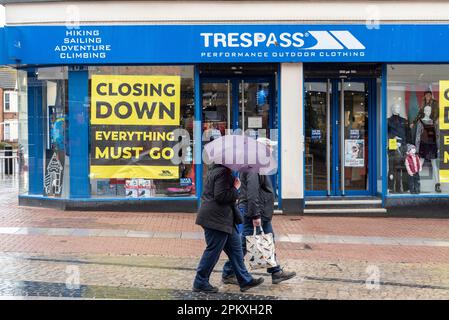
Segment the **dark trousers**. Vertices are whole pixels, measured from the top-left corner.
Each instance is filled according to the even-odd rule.
[[[395,193],[406,192],[409,190],[408,175],[404,163],[405,159],[396,151],[388,151],[388,188],[390,191]]]
[[[420,193],[420,178],[419,173],[416,173],[412,176],[409,175],[409,181],[410,193],[412,194],[416,194]]]
[[[231,265],[236,275],[238,281],[241,287],[252,281],[252,277],[247,270],[243,258],[243,254],[241,240],[240,236],[235,227],[234,232],[230,234],[212,229],[204,228],[206,244],[207,246],[198,265],[197,271],[193,286],[199,289],[206,287],[209,283],[209,279],[212,272],[220,257],[221,252],[224,251],[228,257]]]
[[[242,235],[242,239],[241,244],[242,242],[243,255],[246,255],[247,250],[246,249],[246,236],[253,235],[254,231],[252,220],[244,216],[243,230]],[[227,261],[224,266],[222,276],[227,277],[234,275],[234,270],[232,265],[230,261]],[[274,239],[274,234],[272,226],[271,221],[262,221],[262,228],[265,233],[273,233],[273,241]],[[268,268],[267,272],[272,274],[281,270],[281,266],[277,265],[276,267]]]

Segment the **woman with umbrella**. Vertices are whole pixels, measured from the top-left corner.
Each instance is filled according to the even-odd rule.
[[[261,228],[266,233],[272,233],[274,238],[274,231],[271,223],[274,210],[274,189],[269,175],[273,173],[273,169],[268,171],[260,169],[259,172],[243,172],[241,175],[241,189],[239,197],[239,208],[243,215],[243,227],[242,242],[243,254],[246,255],[246,244],[245,237],[253,234],[255,228]],[[267,273],[271,274],[273,284],[279,284],[280,282],[288,280],[296,276],[296,273],[283,270],[279,264],[277,266],[267,269]],[[232,265],[229,261],[224,264],[222,278],[222,282],[226,284],[237,284],[235,273]],[[272,152],[276,143],[266,138],[259,138],[257,141],[265,145]]]
[[[223,155],[236,147],[232,146],[228,151],[220,149],[225,145],[220,143],[221,137],[205,146],[211,151],[209,158],[212,162],[207,173],[199,210],[196,221],[197,224],[203,227],[206,241],[206,248],[198,265],[195,279],[193,285],[193,292],[215,293],[218,292],[218,288],[211,285],[209,279],[212,272],[219,259],[221,252],[224,251],[229,259],[229,263],[235,272],[236,280],[242,292],[259,285],[263,282],[263,278],[253,278],[248,272],[244,263],[241,238],[238,232],[237,225],[242,223],[241,217],[236,206],[236,202],[238,198],[238,190],[240,187],[240,181],[232,175],[232,171],[222,160],[224,159],[213,158],[211,154],[219,155]],[[229,161],[228,165],[232,166]]]

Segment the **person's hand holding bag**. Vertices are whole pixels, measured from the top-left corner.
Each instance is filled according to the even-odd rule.
[[[241,186],[241,182],[239,178],[237,176],[234,181],[234,187],[238,190],[239,190]]]
[[[258,219],[254,219],[252,220],[254,228],[262,226],[261,225],[261,218],[256,218]]]

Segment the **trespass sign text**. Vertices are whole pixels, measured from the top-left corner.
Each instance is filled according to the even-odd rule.
[[[318,31],[296,32],[292,33],[288,32],[276,33],[272,32],[268,33],[260,32],[248,33],[250,32],[236,33],[201,33],[200,35],[203,39],[203,44],[206,49],[212,47],[217,48],[233,48],[271,47],[275,47],[279,46],[285,48],[291,47],[312,50],[322,49],[337,50],[349,49],[350,50],[362,50],[366,47],[350,32],[345,30],[325,31],[322,30]]]

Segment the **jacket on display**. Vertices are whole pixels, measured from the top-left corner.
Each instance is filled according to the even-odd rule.
[[[409,143],[411,139],[408,121],[404,118],[398,115],[392,115],[388,120],[388,135],[389,139],[394,139],[392,138],[398,137],[402,139],[402,141],[398,141],[402,143],[402,144]]]
[[[271,221],[274,210],[274,189],[270,177],[266,175],[260,175],[256,173],[242,173],[240,177],[241,181],[241,187],[239,199],[239,207],[243,209],[245,216],[252,219],[261,218],[266,221]]]
[[[426,121],[422,119],[420,119],[417,124],[416,133],[416,150],[420,157],[426,160],[436,159],[438,156],[438,139],[437,132],[435,124],[433,120]]]
[[[415,154],[415,155],[408,154],[406,157],[405,164],[409,175],[412,176],[419,173],[422,169],[422,164],[418,155]]]
[[[206,228],[221,231],[232,235],[234,226],[243,222],[236,206],[236,202],[238,198],[238,192],[234,185],[234,181],[235,179],[230,169],[221,165],[213,164],[209,168],[203,190],[200,206],[196,220],[196,224]]]

